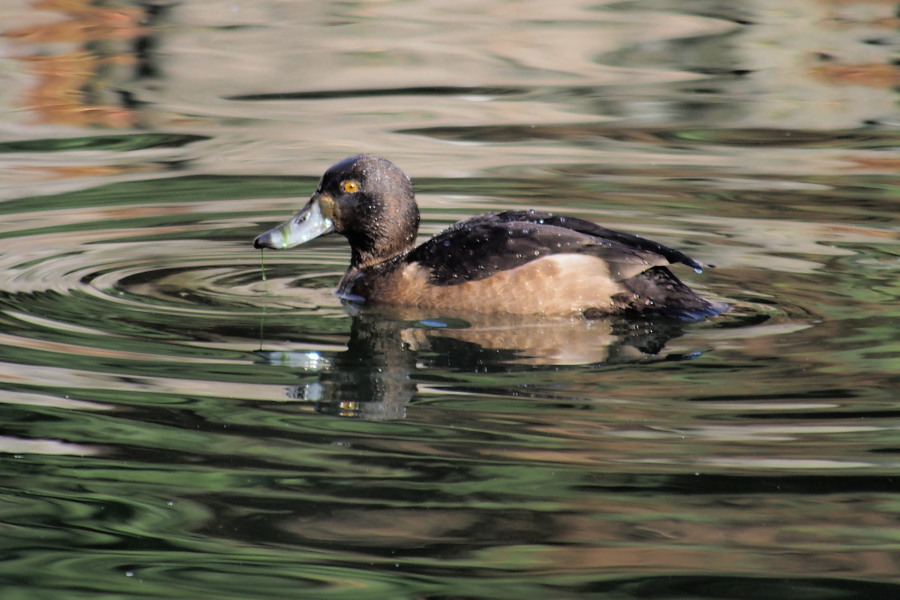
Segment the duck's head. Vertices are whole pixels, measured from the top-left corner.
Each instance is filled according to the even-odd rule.
[[[339,233],[348,239],[352,250],[351,265],[358,267],[369,266],[401,254],[413,247],[419,224],[419,213],[410,179],[389,160],[369,155],[357,155],[340,161],[325,172],[309,202],[288,220],[254,239],[254,248],[287,249],[332,232]]]

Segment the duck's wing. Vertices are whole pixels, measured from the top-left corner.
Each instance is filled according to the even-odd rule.
[[[610,230],[585,220],[532,211],[508,211],[500,213],[482,215],[456,224],[409,253],[404,260],[421,265],[429,270],[432,282],[443,286],[484,279],[500,271],[512,269],[543,257],[564,254],[576,254],[593,256],[604,262],[611,278],[618,281],[630,278],[652,267],[675,263],[683,263],[696,269],[700,269],[700,264],[679,251],[640,237]]]
[[[618,242],[628,247],[664,257],[668,263],[673,264],[682,263],[694,269],[702,269],[702,265],[698,262],[680,251],[651,240],[638,236],[609,229],[587,220],[572,217],[560,216],[549,213],[530,210],[526,211],[513,210],[499,213],[494,215],[500,222],[518,221],[552,225],[565,228],[598,238]]]

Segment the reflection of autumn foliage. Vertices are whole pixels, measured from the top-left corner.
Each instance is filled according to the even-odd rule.
[[[39,0],[32,5],[35,9],[53,11],[66,15],[67,20],[48,24],[21,27],[3,32],[4,37],[31,43],[66,42],[86,42],[98,40],[125,39],[132,39],[144,33],[140,25],[145,15],[141,9],[134,7],[93,6],[91,0]]]
[[[31,167],[23,167],[23,171],[26,169],[35,172],[39,172],[47,174],[49,178],[64,179],[76,177],[94,177],[120,174],[125,173],[148,172],[157,171],[161,169],[160,165],[148,164],[134,165],[114,164],[112,165],[95,165]]]
[[[132,41],[146,33],[141,24],[145,17],[144,11],[134,7],[93,6],[91,0],[40,0],[34,7],[64,14],[67,20],[20,27],[2,32],[3,37],[25,45],[56,43],[74,43],[81,48],[67,52],[44,56],[26,56],[21,58],[38,81],[26,94],[22,103],[37,115],[41,122],[74,126],[98,126],[114,128],[126,128],[136,125],[138,114],[123,105],[114,89],[114,82],[121,80],[122,67],[127,67],[129,76],[136,61],[131,44],[123,44],[121,40]]]
[[[79,126],[102,126],[116,128],[132,127],[136,120],[136,113],[119,105],[109,103],[93,104],[90,88],[103,84],[96,79],[105,66],[111,64],[127,64],[134,61],[126,55],[99,57],[86,51],[77,51],[50,57],[26,57],[33,74],[37,76],[38,83],[28,91],[25,101],[29,109],[35,112],[43,122]]]
[[[841,65],[828,64],[810,69],[812,75],[827,82],[839,84],[862,85],[881,88],[892,88],[900,86],[900,67],[890,64],[875,64]]]
[[[900,158],[886,158],[864,157],[848,157],[847,160],[858,165],[854,168],[875,171],[891,171],[896,172],[900,171]]]
[[[883,64],[862,62],[846,64],[839,64],[830,62],[836,57],[823,53],[820,57],[825,63],[808,70],[813,77],[829,83],[841,85],[859,85],[887,89],[900,86],[900,67],[892,63]],[[864,13],[855,14],[851,11],[854,7],[879,4],[894,8],[897,0],[829,0],[832,5],[830,18],[828,22],[832,29],[854,29],[871,28],[877,30],[887,30],[892,33],[900,26],[900,17],[884,15],[876,16]]]

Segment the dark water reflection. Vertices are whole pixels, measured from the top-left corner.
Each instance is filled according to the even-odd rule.
[[[490,374],[533,371],[533,366],[566,368],[578,365],[621,364],[656,359],[668,340],[682,334],[686,324],[672,319],[647,320],[559,318],[509,317],[493,315],[451,319],[412,316],[416,311],[407,311],[405,318],[393,311],[355,309],[347,349],[329,358],[318,352],[259,351],[259,355],[267,362],[322,373],[316,381],[298,386],[291,391],[291,397],[313,403],[323,412],[374,420],[403,418],[418,386],[413,382],[418,370],[448,369],[453,372]],[[678,359],[677,354],[666,359]]]
[[[216,1],[103,3],[83,1],[6,6],[0,40],[6,85],[0,95],[0,391],[0,545],[2,598],[797,598],[886,598],[898,595],[898,329],[897,124],[896,7],[888,2],[713,3],[709,2],[396,2],[336,3]],[[423,237],[480,211],[529,207],[572,214],[664,242],[719,267],[684,277],[701,293],[732,304],[731,312],[700,322],[556,319],[508,320],[412,313],[348,312],[331,293],[347,263],[347,246],[337,237],[261,258],[249,240],[304,201],[329,163],[360,150],[386,155],[414,177],[423,211]]]

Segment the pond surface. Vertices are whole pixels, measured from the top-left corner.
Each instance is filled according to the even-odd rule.
[[[1,586],[4,598],[691,598],[871,598],[900,596],[900,235],[898,22],[891,2],[768,2],[437,1],[336,3],[240,0],[129,3],[47,2],[32,6],[23,0],[3,9],[0,108],[0,234]],[[677,273],[702,294],[730,304],[730,311],[706,321],[450,318],[436,313],[347,311],[331,292],[349,260],[345,240],[332,236],[291,251],[259,255],[251,239],[307,201],[325,167],[357,151],[385,155],[414,178],[423,212],[423,240],[460,218],[491,210],[528,207],[578,216],[671,245],[717,268]]]

